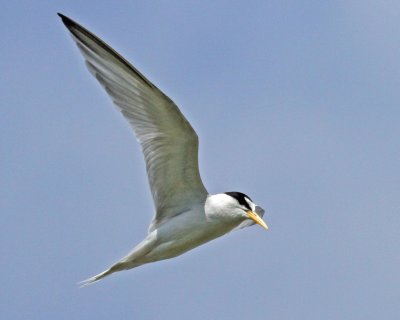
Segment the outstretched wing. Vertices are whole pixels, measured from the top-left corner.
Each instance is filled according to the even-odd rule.
[[[63,22],[68,29],[84,57],[88,68],[104,88],[115,104],[131,125],[140,144],[144,155],[150,186],[156,208],[156,214],[151,226],[152,229],[174,216],[189,209],[193,203],[206,198],[207,192],[201,180],[198,165],[198,136],[173,101],[164,94],[118,53],[92,33],[64,15],[59,14]]]

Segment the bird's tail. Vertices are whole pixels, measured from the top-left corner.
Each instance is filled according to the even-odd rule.
[[[115,272],[120,271],[125,269],[122,263],[117,263],[108,269],[92,277],[82,281],[78,283],[81,288],[85,286],[89,285],[102,279],[110,275]]]
[[[154,233],[152,239],[151,235],[149,236],[135,247],[129,254],[117,262],[108,269],[98,274],[79,283],[79,286],[82,287],[89,285],[102,279],[112,274],[112,273],[133,268],[137,267],[141,265],[150,261],[144,259],[145,255],[152,249],[156,240],[156,233]]]

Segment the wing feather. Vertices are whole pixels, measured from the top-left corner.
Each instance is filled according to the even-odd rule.
[[[173,101],[164,94],[126,60],[114,50],[92,33],[64,15],[59,14],[63,22],[68,29],[85,59],[86,64],[89,70],[103,87],[114,103],[131,125],[143,151],[150,186],[156,209],[156,213],[151,226],[152,230],[170,218],[189,209],[194,203],[205,199],[207,192],[201,180],[198,165],[198,136]]]

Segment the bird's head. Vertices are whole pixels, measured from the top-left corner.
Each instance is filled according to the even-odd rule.
[[[268,231],[268,225],[261,219],[265,211],[259,206],[254,203],[249,196],[240,192],[225,192],[224,194],[230,197],[230,201],[231,205],[235,208],[235,213],[241,215],[245,219],[244,224],[238,227],[243,227],[257,223]]]
[[[224,193],[216,194],[209,197],[207,201],[208,212],[217,217],[231,221],[237,221],[237,225],[235,229],[238,229],[252,225],[256,223],[268,230],[268,227],[262,219],[264,212],[262,208],[254,203],[249,196],[239,192],[226,192]]]

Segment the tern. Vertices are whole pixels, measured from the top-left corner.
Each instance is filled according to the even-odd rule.
[[[65,15],[58,13],[79,49],[91,74],[96,78],[108,94],[117,108],[130,123],[143,152],[151,191],[155,206],[155,213],[148,230],[148,235],[130,253],[101,273],[81,282],[81,286],[90,284],[116,272],[133,268],[148,263],[175,257],[231,231],[256,224],[268,229],[267,225],[262,219],[264,210],[253,202],[250,197],[240,192],[228,192],[210,195],[202,183],[198,166],[198,136],[174,102],[162,92],[131,64],[118,53],[95,35]]]

